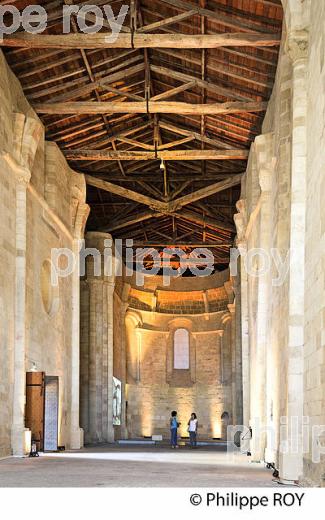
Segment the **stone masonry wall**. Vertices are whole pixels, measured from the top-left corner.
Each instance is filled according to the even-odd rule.
[[[77,289],[78,279],[73,281],[71,276],[60,280],[57,288],[52,287],[43,264],[50,261],[52,248],[66,247],[72,250],[75,238],[83,233],[82,228],[87,214],[85,202],[85,183],[83,177],[72,172],[56,145],[45,142],[42,125],[24,97],[19,83],[8,67],[0,52],[0,368],[0,457],[12,453],[12,429],[14,423],[19,440],[24,424],[24,400],[26,372],[33,368],[59,377],[60,392],[59,413],[59,444],[69,446],[70,440],[72,405],[72,368],[73,322],[72,295]],[[22,238],[16,235],[17,224],[26,231],[26,252],[22,253],[19,249]],[[23,255],[26,259],[26,270],[17,272],[17,263]],[[15,349],[17,330],[23,330],[23,344]],[[24,214],[21,196],[26,193],[26,209]],[[18,368],[16,356],[21,354],[22,347],[22,364]],[[16,204],[20,204],[19,222]],[[17,280],[24,284],[17,287]]]
[[[274,249],[284,261],[287,255],[287,274],[280,284],[274,283],[279,274],[273,261],[267,274],[257,277],[246,273],[242,254],[241,285],[243,361],[244,415],[252,425],[257,417],[262,426],[273,428],[274,436],[253,430],[252,452],[255,459],[275,463],[284,482],[296,480],[308,485],[324,486],[325,458],[312,448],[324,445],[325,417],[325,372],[324,337],[325,323],[324,302],[325,274],[324,251],[325,216],[323,203],[325,192],[324,172],[325,118],[325,46],[325,4],[320,1],[304,2],[292,1],[284,2],[286,20],[275,85],[264,122],[262,135],[257,137],[251,149],[247,171],[243,180],[241,199],[237,205],[239,213],[235,217],[238,235],[238,247],[244,253],[256,247],[269,253]],[[282,416],[282,439],[288,448],[285,453],[280,450],[280,420]],[[257,258],[252,268],[259,269],[262,261]],[[302,449],[302,440],[307,440],[308,451]],[[305,422],[304,437],[302,433],[303,416]],[[293,424],[298,424],[298,434]],[[298,442],[298,452],[293,446]]]

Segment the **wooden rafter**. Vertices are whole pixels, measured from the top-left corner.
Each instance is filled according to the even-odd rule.
[[[184,161],[207,160],[227,160],[229,159],[244,160],[248,159],[248,150],[239,149],[233,150],[173,150],[152,152],[148,151],[130,151],[120,150],[116,151],[104,150],[92,150],[88,148],[84,150],[63,150],[67,159],[77,161],[87,161],[91,160],[96,161],[111,161],[122,160],[127,161],[134,160],[139,161],[156,160],[165,161],[170,160],[174,161],[179,160]]]
[[[131,34],[119,34],[114,42],[111,34],[102,33],[90,34],[68,34],[58,35],[36,34],[21,32],[15,34],[3,36],[3,41],[0,42],[0,46],[15,47],[57,49],[112,49],[116,48],[131,49],[156,48],[157,47],[167,48],[188,49],[217,48],[226,46],[245,47],[268,47],[279,46],[281,39],[280,34],[266,34],[257,32],[252,34],[234,33],[198,35],[180,34],[157,34],[135,33],[131,37]]]
[[[97,178],[87,175],[86,180],[87,184],[109,192],[135,201],[148,206],[162,213],[169,214],[174,213],[182,207],[230,188],[239,184],[241,179],[239,176],[229,178],[201,189],[177,199],[167,202],[163,202],[125,188]]]
[[[232,114],[242,112],[260,112],[266,110],[267,104],[263,102],[233,102],[221,103],[193,104],[181,102],[161,101],[137,102],[110,102],[99,101],[95,102],[65,102],[37,103],[33,106],[38,114],[99,114],[122,113],[147,113],[156,114],[161,113],[178,114],[207,115]]]

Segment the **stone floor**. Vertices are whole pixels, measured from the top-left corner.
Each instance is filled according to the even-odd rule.
[[[156,446],[124,446],[106,445],[83,449],[82,451],[43,454],[38,458],[9,458],[0,460],[0,487],[265,487],[278,486],[272,479],[272,471],[266,469],[262,464],[250,463],[245,455],[237,455],[231,460],[223,447],[201,447],[193,451],[186,447],[181,447],[177,450]]]

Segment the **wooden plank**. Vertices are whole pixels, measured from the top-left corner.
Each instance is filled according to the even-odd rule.
[[[155,34],[135,33],[132,40],[132,35],[128,33],[121,33],[117,36],[115,41],[111,41],[113,36],[109,33],[85,34],[81,33],[57,35],[39,34],[35,34],[21,32],[10,35],[3,35],[3,39],[0,43],[0,46],[8,47],[72,49],[110,49],[115,48],[132,49],[155,48],[202,49],[211,49],[225,46],[230,47],[268,47],[279,46],[281,41],[281,34],[267,34],[256,32],[247,34],[243,33],[234,33],[195,35],[173,33]]]
[[[135,114],[140,113],[144,114],[148,113],[155,114],[161,113],[170,114],[209,115],[229,114],[243,112],[258,112],[265,111],[267,107],[267,102],[236,102],[218,103],[194,104],[181,102],[161,101],[138,102],[121,102],[117,101],[107,102],[66,102],[36,103],[33,107],[37,113],[54,115],[61,114],[101,114],[122,113]]]
[[[211,160],[246,160],[250,151],[241,149],[223,150],[179,150],[157,151],[157,153],[149,151],[114,151],[110,150],[82,149],[80,150],[63,150],[65,157],[70,160],[77,161],[114,161],[118,160],[129,161],[165,160],[180,161]]]

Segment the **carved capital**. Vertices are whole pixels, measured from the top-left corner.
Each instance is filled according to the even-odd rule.
[[[307,59],[308,55],[309,41],[309,33],[305,30],[296,31],[292,31],[288,36],[287,45],[287,51],[289,56],[293,63],[298,61]]]
[[[31,176],[31,173],[29,169],[23,166],[21,166],[9,152],[2,152],[1,155],[2,159],[7,163],[10,169],[13,173],[15,177],[16,183],[18,184],[27,186],[29,184]]]

